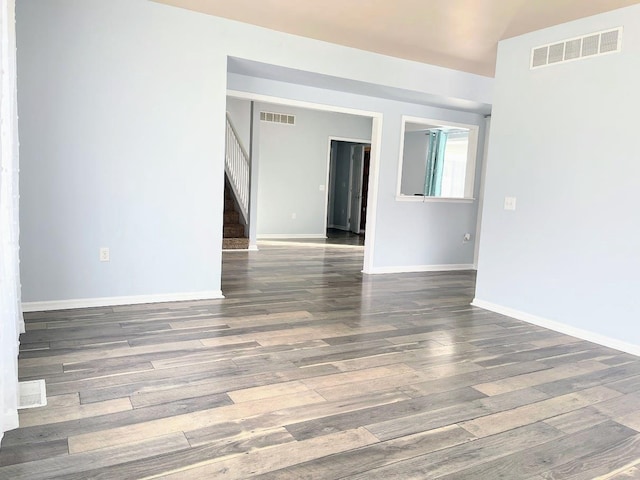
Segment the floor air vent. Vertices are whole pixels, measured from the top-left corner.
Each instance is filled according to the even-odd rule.
[[[295,125],[295,116],[293,115],[271,112],[260,111],[260,120],[262,121],[282,124],[289,125]]]
[[[556,64],[613,53],[621,51],[622,26],[615,29],[594,33],[575,38],[536,47],[532,49],[530,68],[534,69]]]
[[[47,402],[45,380],[36,380],[34,381],[19,382],[19,402],[18,409],[25,409],[46,406]]]

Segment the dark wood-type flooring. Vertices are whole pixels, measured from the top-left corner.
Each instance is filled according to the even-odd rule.
[[[640,358],[469,306],[474,290],[474,272],[421,273],[362,277],[362,249],[354,246],[269,242],[258,252],[225,252],[223,270],[224,300],[86,309],[26,314],[28,331],[21,338],[20,379],[46,379],[49,406],[21,412],[21,428],[7,433],[0,449],[0,479],[225,479],[238,478],[283,479],[551,479],[640,478]]]

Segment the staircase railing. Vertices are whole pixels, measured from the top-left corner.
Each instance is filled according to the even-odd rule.
[[[236,130],[227,112],[226,119],[226,137],[225,160],[225,171],[234,194],[239,205],[240,211],[245,223],[248,223],[250,188],[250,159],[240,140]]]

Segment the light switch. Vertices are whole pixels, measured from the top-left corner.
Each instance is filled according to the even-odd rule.
[[[508,210],[515,211],[516,209],[516,197],[505,197],[504,202],[504,210]]]
[[[325,190],[325,186],[323,185],[319,185],[319,191],[323,192]]]

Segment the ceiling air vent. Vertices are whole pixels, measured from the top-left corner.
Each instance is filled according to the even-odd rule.
[[[540,47],[533,50],[532,59],[532,68],[543,66],[547,64],[548,51],[549,47],[545,46],[544,47]]]
[[[580,57],[582,44],[582,39],[569,40],[565,42],[565,46],[564,59],[566,61],[576,59]]]
[[[600,39],[600,35],[589,35],[591,36],[584,37],[583,40],[582,57],[597,55],[598,53],[599,43]]]
[[[281,124],[288,125],[295,125],[295,116],[293,115],[271,112],[260,111],[260,120],[262,121]]]
[[[548,59],[548,63],[556,63],[560,62],[564,60],[564,48],[565,44],[563,41],[562,43],[558,43],[550,46],[549,49]]]
[[[619,51],[620,40],[620,30],[616,30],[605,32],[600,35],[600,54]]]
[[[550,44],[539,46],[532,49],[530,68],[533,69],[551,65],[607,54],[619,52],[621,48],[622,26],[615,29],[588,34],[580,37],[573,38]]]

